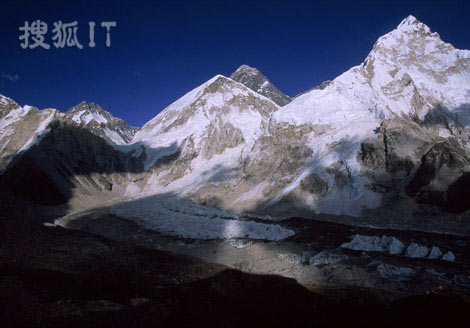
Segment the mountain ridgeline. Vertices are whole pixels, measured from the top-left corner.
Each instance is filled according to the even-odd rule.
[[[449,222],[467,222],[470,206],[465,193],[470,187],[470,51],[455,49],[413,16],[408,16],[391,32],[379,38],[364,61],[331,81],[291,99],[277,88],[257,69],[242,64],[230,77],[217,75],[174,102],[138,130],[95,104],[84,101],[63,114],[54,109],[39,109],[29,106],[20,106],[8,97],[0,96],[0,197],[11,207],[28,205],[46,207],[62,206],[64,214],[108,201],[162,192],[171,192],[189,198],[195,202],[232,211],[285,216],[341,215],[386,226],[391,224],[419,227],[424,222],[435,229],[445,229]]]

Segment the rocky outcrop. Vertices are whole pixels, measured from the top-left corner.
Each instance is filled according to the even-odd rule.
[[[469,187],[470,163],[468,155],[465,151],[459,144],[452,140],[447,141],[436,144],[427,152],[423,156],[419,167],[413,178],[406,188],[407,194],[414,198],[418,203],[422,204],[435,205],[446,211],[453,212],[461,212],[470,209],[470,204],[464,200],[465,191]]]
[[[280,106],[283,106],[289,103],[291,99],[276,87],[258,70],[247,65],[242,65],[229,77],[238,82],[243,84],[252,90],[270,99]]]
[[[65,116],[52,110],[39,111],[28,107],[18,107],[6,98],[1,99],[2,108],[0,146],[4,151],[0,160],[1,168],[6,168],[14,157],[23,154],[32,161],[42,157],[35,149],[52,150],[46,165],[38,164],[42,172],[55,176],[56,171],[64,171],[77,196],[83,204],[97,192],[102,192],[96,200],[161,192],[169,192],[190,198],[197,202],[236,211],[246,211],[283,216],[327,214],[359,218],[373,216],[385,225],[399,217],[405,225],[411,225],[435,214],[464,213],[455,220],[463,222],[468,209],[464,191],[469,185],[470,105],[470,51],[457,49],[443,41],[424,24],[410,15],[394,30],[379,38],[364,62],[352,68],[336,78],[290,100],[276,88],[256,69],[243,65],[229,79],[219,74],[188,93],[163,110],[134,134],[135,129],[123,124],[97,105],[84,102],[68,111]],[[51,134],[47,124],[57,120],[69,121],[69,133],[55,127]],[[56,130],[65,134],[51,142]],[[78,154],[79,161],[71,156],[71,150]],[[66,170],[53,165],[56,159]],[[43,148],[28,148],[39,143]],[[80,129],[90,132],[85,137]]]

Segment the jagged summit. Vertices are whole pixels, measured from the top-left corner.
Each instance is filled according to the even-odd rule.
[[[238,67],[236,71],[233,73],[240,72],[260,72],[257,69],[245,64],[242,64],[242,65]]]
[[[261,211],[267,214],[290,216],[305,213],[347,214],[352,217],[363,217],[364,210],[394,212],[397,208],[406,225],[414,216],[413,212],[439,195],[440,208],[458,211],[469,209],[467,200],[456,198],[468,184],[469,165],[468,144],[470,91],[470,51],[455,49],[413,16],[409,16],[400,23],[397,28],[379,38],[365,61],[333,79],[291,100],[271,84],[258,69],[243,64],[229,77],[217,75],[179,98],[146,123],[125,147],[116,147],[126,166],[132,168],[132,174],[121,175],[113,181],[113,190],[121,190],[127,196],[160,192],[175,192],[202,203],[237,211]],[[8,157],[30,145],[47,130],[47,123],[56,116],[23,108],[9,110],[0,122],[5,128],[1,134],[0,148]],[[67,119],[114,143],[125,144],[133,133],[125,134],[129,128],[96,104],[84,101],[68,111]],[[437,180],[428,180],[430,169]],[[7,99],[0,97],[0,108]]]
[[[243,84],[254,91],[270,99],[280,106],[283,106],[289,103],[291,99],[276,87],[257,69],[244,64],[243,64],[229,77],[238,82]]]
[[[189,161],[195,160],[194,174],[200,174],[200,169],[207,170],[212,166],[207,160],[214,161],[214,165],[227,165],[231,163],[237,163],[241,153],[252,147],[256,139],[264,133],[271,113],[280,109],[272,100],[252,90],[246,86],[222,75],[217,75],[198,87],[190,91],[167,107],[142,127],[134,137],[132,143],[147,145],[145,168],[156,165],[157,161],[166,156],[177,154],[183,159],[182,164],[188,165]],[[167,179],[175,179],[172,172]],[[184,183],[192,181],[189,175]],[[185,171],[188,168],[182,167],[178,169]],[[218,156],[225,152],[226,157]]]
[[[409,15],[409,16],[402,20],[400,24],[398,25],[396,29],[402,31],[413,31],[422,30],[428,32],[430,32],[430,28],[425,24],[418,20],[415,16],[411,15]]]
[[[127,144],[132,139],[133,135],[137,132],[138,128],[130,126],[123,120],[114,116],[97,104],[89,101],[82,101],[77,105],[70,108],[65,114],[67,118],[73,121],[82,127],[86,128],[95,134],[102,137],[113,144]]]
[[[254,76],[259,75],[259,74],[265,76],[256,68],[245,64],[241,64],[237,69],[230,77],[241,75],[241,74]]]
[[[85,100],[83,100],[83,101],[67,110],[66,115],[69,115],[73,113],[87,112],[90,113],[100,114],[105,117],[110,119],[114,116],[111,113],[105,110],[99,105],[93,102]]]

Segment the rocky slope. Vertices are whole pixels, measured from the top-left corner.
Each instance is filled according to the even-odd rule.
[[[421,159],[431,148],[440,143],[452,144],[452,149],[468,159],[467,135],[465,131],[468,111],[464,109],[470,101],[469,87],[470,83],[470,52],[456,49],[440,40],[439,36],[410,15],[396,29],[379,39],[364,62],[341,75],[322,89],[313,90],[299,97],[272,116],[276,123],[294,127],[303,126],[322,126],[326,132],[310,134],[309,141],[313,162],[302,174],[303,179],[314,174],[314,179],[323,181],[325,191],[314,193],[313,209],[321,212],[360,215],[364,208],[377,208],[391,198],[409,199],[410,193],[401,193],[404,186],[408,185],[421,164]],[[299,177],[284,190],[286,194],[301,193],[303,180]],[[446,188],[460,176],[456,173],[443,182],[442,188]],[[462,172],[468,169],[464,163],[457,164]],[[337,179],[341,172],[344,179]]]
[[[143,127],[132,142],[150,143],[159,140],[154,146],[165,152],[157,171],[151,171],[147,184],[192,195],[196,201],[238,211],[251,211],[281,215],[325,213],[350,215],[359,217],[367,214],[383,216],[400,214],[406,222],[416,214],[428,211],[428,205],[444,212],[461,213],[469,209],[460,193],[468,185],[468,121],[470,97],[470,51],[456,49],[444,42],[424,24],[410,15],[394,30],[379,38],[365,61],[323,86],[299,96],[283,107],[268,109],[253,101],[257,95],[239,91],[241,87],[230,79],[218,76],[176,102]],[[232,77],[260,92],[248,82],[247,76],[257,76],[257,71],[243,65]],[[211,98],[194,101],[208,85],[212,88]],[[240,104],[251,106],[244,119],[233,116],[240,112]],[[203,131],[209,126],[212,131],[204,135],[194,130],[195,125]],[[223,82],[223,89],[212,87]],[[214,108],[210,115],[205,114],[208,108]]]
[[[271,83],[260,71],[255,68],[251,67],[247,65],[242,65],[229,77],[233,80],[243,84],[254,91],[260,94],[265,96],[275,102],[278,106],[283,106],[289,103],[291,99]]]
[[[233,186],[239,185],[239,179],[244,175],[240,165],[251,152],[256,140],[266,134],[270,115],[280,108],[269,99],[254,92],[245,86],[221,75],[218,75],[190,92],[168,107],[141,128],[132,141],[133,146],[138,148],[134,156],[142,156],[140,149],[144,151],[146,175],[138,177],[138,183],[129,189],[131,194],[138,188],[149,193],[160,191],[194,192],[208,195],[208,202],[214,201],[210,192],[203,191],[204,188],[210,188],[214,184],[222,187],[228,181],[233,181]]]
[[[42,138],[48,131],[48,125],[54,120],[62,115],[56,110],[51,108],[40,110],[34,107],[28,105],[21,107],[13,100],[0,94],[0,172],[6,169],[9,162],[16,156],[23,153]]]
[[[395,30],[379,38],[364,62],[321,86],[298,96],[290,102],[257,70],[243,64],[230,78],[218,75],[188,93],[166,108],[137,132],[96,105],[84,102],[62,115],[53,110],[36,111],[27,106],[22,108],[8,98],[2,98],[1,139],[3,169],[18,152],[23,154],[33,140],[45,138],[42,146],[31,152],[37,158],[48,149],[52,149],[65,167],[74,166],[65,176],[82,179],[92,171],[97,180],[104,177],[115,191],[104,198],[133,197],[160,192],[170,193],[189,198],[201,204],[232,210],[284,216],[300,215],[307,217],[321,213],[354,217],[373,225],[391,225],[422,228],[424,223],[431,229],[454,225],[453,231],[468,218],[469,204],[464,196],[470,182],[469,128],[470,120],[470,51],[456,49],[411,15],[401,22]],[[65,142],[60,147],[46,138],[51,129],[45,127],[57,116],[75,131],[89,131],[84,141],[65,139],[74,145],[70,149],[85,147],[89,152],[77,151],[78,159],[67,158],[68,146]],[[73,198],[91,200],[104,189],[74,188]],[[58,170],[51,161],[43,170],[49,174]],[[93,162],[104,151],[103,160],[114,158],[107,164]],[[79,173],[81,165],[88,168],[85,174]]]

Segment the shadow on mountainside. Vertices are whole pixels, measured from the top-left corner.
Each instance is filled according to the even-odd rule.
[[[406,327],[429,326],[437,324],[455,326],[459,323],[468,322],[468,304],[460,297],[452,295],[430,295],[416,296],[385,304],[364,298],[360,291],[351,290],[363,301],[336,301],[305,289],[292,279],[277,276],[249,274],[199,260],[117,242],[91,234],[54,227],[45,227],[35,222],[0,218],[0,326],[5,327],[179,327],[357,327]]]
[[[404,216],[412,217],[411,211],[422,205],[453,214],[465,213],[470,207],[470,203],[466,201],[465,190],[470,188],[468,173],[465,168],[469,161],[468,157],[456,141],[442,139],[438,142],[415,136],[423,126],[432,127],[436,124],[445,126],[450,118],[458,121],[458,117],[440,106],[428,114],[421,125],[410,121],[408,125],[385,128],[385,124],[378,128],[374,139],[363,141],[345,140],[329,145],[330,151],[338,155],[337,167],[323,167],[320,158],[309,158],[304,165],[299,163],[304,159],[297,148],[288,146],[291,155],[281,159],[261,173],[262,179],[287,186],[290,181],[284,177],[297,175],[300,166],[313,168],[311,174],[300,182],[301,193],[309,193],[321,198],[329,195],[333,184],[340,194],[339,199],[331,199],[327,205],[346,215],[355,216],[340,209],[357,205],[357,214],[361,211],[359,199],[361,195],[357,187],[360,183],[345,163],[356,149],[360,149],[357,159],[362,165],[360,174],[372,179],[365,189],[379,194],[382,198],[382,207],[394,212],[398,204],[409,212]],[[119,183],[139,183],[148,167],[144,167],[145,162],[154,162],[152,169],[161,169],[181,159],[181,152],[176,143],[157,149],[148,149],[142,144],[123,146],[111,146],[101,138],[84,129],[61,122],[52,122],[50,130],[39,142],[23,153],[16,156],[0,177],[0,196],[2,209],[20,215],[28,214],[37,219],[40,212],[43,220],[52,221],[70,211],[70,199],[77,199],[87,207],[120,198]],[[289,191],[277,203],[261,202],[254,204],[249,210],[254,213],[264,213],[272,215],[313,217],[315,211],[297,194]],[[219,185],[227,182],[244,169],[218,166],[202,174],[208,184]],[[224,208],[226,196],[216,189],[200,199],[201,203]],[[424,139],[422,149],[415,151],[421,155],[415,158],[400,153],[402,149],[419,138]],[[432,179],[444,182],[445,186],[436,188]],[[250,174],[243,176],[243,180],[249,184]],[[464,105],[459,113],[469,109]],[[257,176],[252,185],[260,182]],[[446,167],[452,167],[451,175]],[[406,130],[414,124],[411,131]]]
[[[423,121],[416,118],[413,120],[416,122],[427,127],[439,126],[442,127],[449,128],[451,124],[455,124],[458,128],[468,128],[470,125],[470,104],[466,103],[459,106],[451,111],[446,107],[441,104],[439,104],[434,107],[425,115]]]
[[[155,165],[168,164],[178,156],[162,156],[173,152],[180,154],[175,144],[148,152],[143,145],[121,146],[112,146],[103,139],[85,129],[59,121],[54,121],[47,127],[51,130],[46,134],[35,144],[25,151],[18,154],[14,157],[0,176],[0,197],[2,210],[19,215],[29,214],[37,220],[39,212],[44,213],[39,220],[46,220],[50,221],[67,213],[70,208],[68,203],[72,197],[81,197],[81,202],[93,204],[97,200],[102,202],[118,197],[120,192],[115,192],[116,186],[115,182],[133,180],[128,174],[138,174],[144,172],[144,163],[147,156],[151,155],[155,156],[162,155]]]

